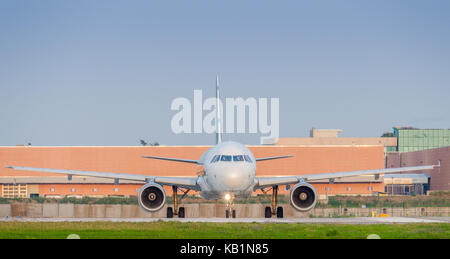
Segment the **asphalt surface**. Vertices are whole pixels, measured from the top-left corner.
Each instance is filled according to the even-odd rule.
[[[400,217],[378,218],[371,218],[368,217],[364,218],[310,218],[288,219],[236,219],[214,218],[179,219],[169,219],[147,218],[110,218],[106,219],[90,218],[7,218],[9,219],[4,218],[0,219],[0,222],[113,222],[134,222],[139,223],[164,221],[165,222],[180,222],[187,223],[191,222],[202,223],[265,223],[267,224],[272,223],[283,224],[281,223],[294,224],[298,223],[307,224],[399,224],[422,223],[450,223],[450,217],[430,217],[422,218]]]

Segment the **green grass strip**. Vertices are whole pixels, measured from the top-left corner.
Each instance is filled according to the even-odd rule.
[[[245,223],[188,223],[170,222],[136,223],[87,222],[80,223],[74,222],[44,223],[30,222],[0,222],[0,239],[64,239],[71,234],[77,234],[83,239],[365,239],[371,234],[379,235],[383,239],[450,239],[450,224],[395,224],[351,225],[315,224],[281,224]]]

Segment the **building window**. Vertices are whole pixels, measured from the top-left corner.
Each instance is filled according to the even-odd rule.
[[[119,191],[118,188],[114,188],[114,192],[118,192]]]
[[[28,196],[27,189],[27,185],[25,184],[4,184],[2,190],[2,196],[5,198],[25,198]]]
[[[72,187],[71,192],[76,192],[76,190],[77,189],[73,188]]]
[[[368,191],[373,191],[373,188],[372,187],[368,187]]]
[[[97,188],[93,188],[93,192],[97,192],[98,191]]]
[[[139,192],[140,191],[137,187],[136,190],[136,192]]]
[[[353,189],[351,187],[347,187],[347,191],[351,191]]]
[[[55,192],[55,189],[54,188],[50,188],[50,192]]]

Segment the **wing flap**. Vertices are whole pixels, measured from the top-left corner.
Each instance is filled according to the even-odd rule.
[[[318,180],[349,177],[353,176],[368,175],[373,175],[388,174],[404,172],[421,171],[431,170],[437,167],[435,166],[419,166],[417,167],[412,167],[394,168],[382,169],[368,170],[358,171],[344,172],[328,173],[318,174],[306,175],[302,177],[303,179],[308,180]]]
[[[187,178],[185,177],[156,177],[154,180],[155,183],[159,183],[159,184],[172,186],[187,187],[193,187],[197,186],[198,177]]]
[[[299,181],[299,179],[297,177],[293,176],[291,177],[266,177],[258,178],[258,185],[262,187],[259,187],[259,188],[267,186],[284,185],[298,183]]]
[[[21,171],[28,171],[39,172],[68,175],[85,176],[103,178],[118,180],[125,180],[142,182],[146,182],[153,181],[162,185],[177,186],[194,190],[198,190],[197,181],[198,177],[163,177],[144,175],[139,175],[120,173],[101,172],[89,171],[82,171],[61,169],[39,168],[28,167],[12,166],[6,166],[6,168]]]
[[[156,178],[152,176],[141,175],[137,175],[118,173],[103,172],[87,171],[68,170],[64,169],[37,168],[30,167],[10,166],[6,166],[6,168],[21,171],[29,171],[49,173],[60,174],[70,175],[85,176],[96,177],[101,178],[116,179],[147,182],[147,180]]]
[[[284,177],[258,177],[257,179],[258,183],[255,187],[255,189],[263,188],[278,185],[296,184],[302,181],[308,181],[329,179],[333,179],[349,177],[356,176],[369,175],[373,175],[390,174],[403,172],[422,171],[430,170],[441,167],[439,165],[432,165],[428,166],[407,167],[399,168],[377,169],[373,170],[353,171],[344,172],[326,173],[313,174],[309,175],[288,176]]]

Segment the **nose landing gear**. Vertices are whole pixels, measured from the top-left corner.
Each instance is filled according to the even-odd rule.
[[[231,218],[235,219],[236,217],[236,210],[231,209],[227,209],[226,212],[226,218]]]
[[[231,197],[228,193],[225,200],[227,201],[227,208],[225,212],[227,220],[228,218],[232,218],[235,219],[236,217],[236,210],[234,210],[234,208],[233,197]]]
[[[279,187],[277,186],[273,186],[272,189],[272,197],[270,198],[268,194],[268,191],[264,189],[260,189],[271,202],[271,207],[266,207],[265,210],[265,218],[271,218],[276,215],[278,219],[284,218],[284,211],[283,207],[278,207],[278,191]]]
[[[173,209],[172,207],[168,207],[167,210],[167,218],[174,218],[174,215],[179,217],[180,218],[185,218],[186,216],[184,207],[178,207],[181,200],[185,198],[190,191],[189,189],[186,190],[181,198],[178,199],[178,187],[176,186],[172,186],[173,194]]]

